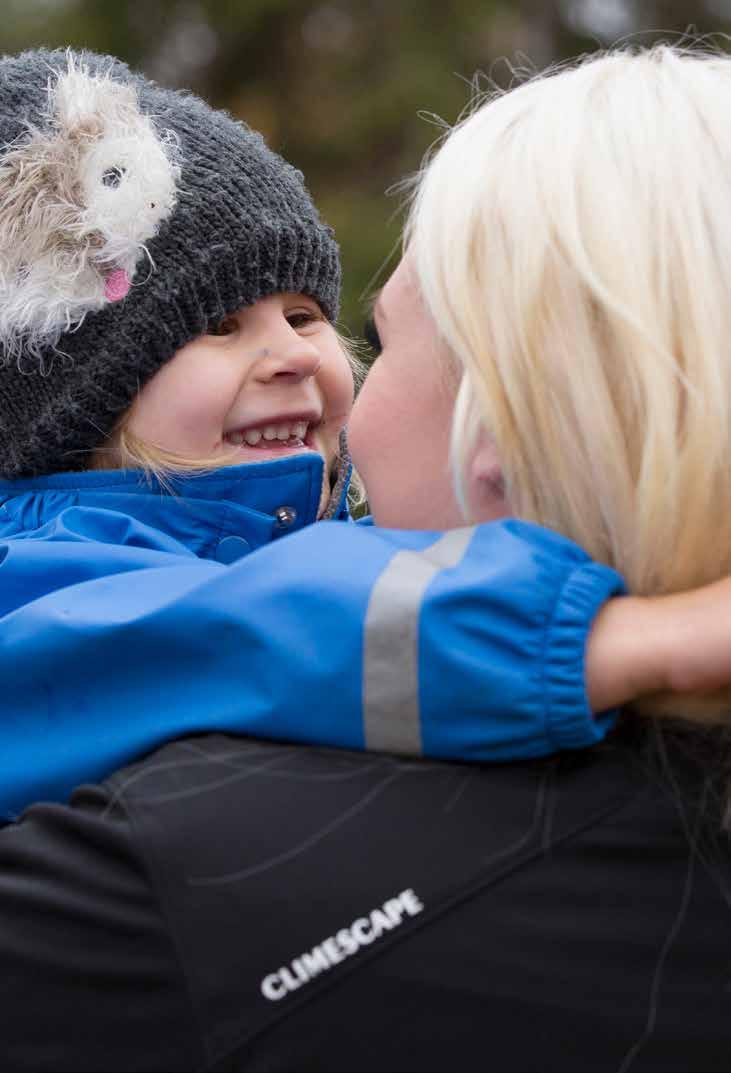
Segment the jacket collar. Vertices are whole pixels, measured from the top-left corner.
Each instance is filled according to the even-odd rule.
[[[323,460],[313,452],[279,460],[228,467],[204,474],[177,476],[164,484],[137,471],[85,471],[0,482],[0,539],[17,536],[41,527],[69,506],[93,507],[121,512],[176,539],[196,555],[230,562],[286,533],[297,531],[317,519],[322,484]],[[347,516],[347,490],[351,466],[346,454],[340,463],[333,494],[325,516],[338,519]]]

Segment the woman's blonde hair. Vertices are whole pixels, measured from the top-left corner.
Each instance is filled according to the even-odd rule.
[[[731,573],[731,58],[663,45],[647,50],[630,49],[601,54],[549,73],[481,104],[449,134],[420,177],[407,229],[407,242],[429,310],[464,371],[454,426],[453,453],[460,471],[481,428],[494,438],[501,458],[508,497],[515,515],[557,529],[621,572],[635,594],[661,594],[687,589]]]

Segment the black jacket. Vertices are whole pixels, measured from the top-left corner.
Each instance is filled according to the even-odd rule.
[[[358,1070],[629,1071],[728,1071],[731,1067],[731,926],[728,840],[718,829],[718,785],[677,749],[666,765],[653,766],[637,748],[619,743],[546,761],[495,767],[439,764],[205,736],[175,742],[99,786],[80,788],[70,807],[38,805],[0,835],[0,1067],[11,1071],[82,1070]]]

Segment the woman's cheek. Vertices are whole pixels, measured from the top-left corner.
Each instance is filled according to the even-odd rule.
[[[387,436],[387,427],[389,418],[387,393],[381,390],[379,386],[382,378],[378,360],[369,373],[355,401],[348,425],[348,442],[354,464],[366,482],[370,479],[369,468],[383,448],[384,432]]]

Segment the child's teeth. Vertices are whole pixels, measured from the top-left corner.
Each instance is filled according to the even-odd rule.
[[[258,445],[262,439],[269,442],[273,441],[286,442],[292,439],[304,441],[309,425],[303,421],[290,424],[284,424],[277,426],[271,425],[258,428],[253,428],[243,431],[236,431],[229,433],[227,437],[230,443],[238,446],[244,442],[248,445],[253,447]]]

